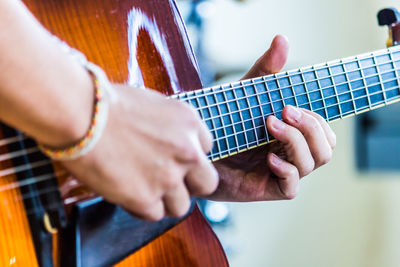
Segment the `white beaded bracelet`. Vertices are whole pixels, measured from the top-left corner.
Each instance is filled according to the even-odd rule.
[[[78,158],[86,154],[93,149],[101,137],[107,123],[109,106],[109,101],[116,102],[118,98],[117,94],[105,73],[100,67],[88,61],[82,53],[76,50],[71,48],[65,43],[56,38],[53,39],[60,45],[63,51],[71,55],[84,67],[88,70],[93,79],[95,90],[95,99],[91,125],[85,136],[75,144],[69,147],[61,149],[55,149],[39,144],[40,149],[49,157],[56,160],[70,160]]]

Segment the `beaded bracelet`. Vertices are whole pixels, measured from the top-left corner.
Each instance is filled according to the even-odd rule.
[[[57,41],[62,47],[64,51],[74,56],[74,57],[81,65],[85,67],[92,77],[95,91],[94,106],[91,124],[85,136],[75,144],[69,147],[61,149],[53,149],[43,145],[39,144],[40,149],[49,157],[56,160],[72,160],[87,154],[97,143],[101,137],[107,123],[109,106],[109,101],[115,102],[117,99],[117,95],[103,70],[99,66],[87,61],[86,57],[83,54],[76,50],[71,48],[57,39]]]

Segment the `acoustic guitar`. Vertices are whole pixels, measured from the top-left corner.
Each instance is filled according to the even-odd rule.
[[[330,122],[389,104],[400,100],[400,48],[396,47],[327,63],[210,88],[202,89],[195,57],[192,52],[183,21],[173,0],[23,0],[27,6],[46,28],[72,46],[84,52],[90,60],[101,66],[113,82],[123,83],[155,89],[172,98],[194,105],[214,136],[214,148],[208,156],[210,160],[215,161],[272,142],[273,138],[267,131],[264,123],[266,116],[275,115],[279,118],[283,107],[289,104],[315,111]],[[17,130],[2,124],[0,128],[0,266],[68,266],[209,266],[228,266],[227,259],[217,238],[193,202],[190,213],[185,218],[177,219],[167,218],[159,222],[146,222],[133,218],[120,208],[104,201],[68,174],[61,166],[45,157],[40,151],[34,141]],[[400,41],[398,14],[393,10],[386,10],[382,16],[382,23],[391,26],[392,44]]]

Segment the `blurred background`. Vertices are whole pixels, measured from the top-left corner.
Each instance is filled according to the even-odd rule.
[[[226,251],[232,267],[254,266],[285,267],[300,266],[337,267],[398,267],[400,263],[400,103],[365,115],[336,122],[332,126],[337,135],[338,144],[331,162],[302,180],[300,194],[295,200],[289,201],[238,204],[230,203],[221,205],[210,202],[205,203],[205,213],[213,223],[214,228]],[[400,2],[393,0],[279,0],[249,0],[245,1],[223,0],[198,1],[182,0],[177,2],[187,22],[190,36],[200,63],[203,79],[206,85],[237,81],[268,47],[273,37],[278,33],[286,35],[291,42],[291,50],[286,70],[314,64],[384,48],[388,30],[377,25],[376,13],[384,7],[400,7]]]

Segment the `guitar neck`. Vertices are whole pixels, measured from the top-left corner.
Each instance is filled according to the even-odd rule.
[[[284,106],[291,105],[314,111],[330,122],[386,105],[400,100],[399,78],[400,74],[400,47],[394,47],[387,49],[353,57],[281,73],[245,80],[239,82],[188,92],[173,96],[173,98],[190,103],[195,107],[209,128],[214,138],[214,146],[209,156],[210,160],[215,161],[222,158],[266,144],[274,140],[274,137],[269,134],[265,126],[266,117],[273,115],[280,119]]]

